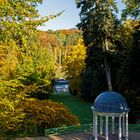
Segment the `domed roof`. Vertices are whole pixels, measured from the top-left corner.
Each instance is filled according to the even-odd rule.
[[[98,112],[109,113],[120,113],[127,112],[131,109],[129,109],[126,101],[124,97],[118,93],[117,92],[109,91],[105,91],[107,92],[103,92],[96,98],[93,106],[93,110]]]

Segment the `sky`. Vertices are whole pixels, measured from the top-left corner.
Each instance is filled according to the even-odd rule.
[[[52,14],[56,14],[63,11],[64,9],[64,11],[61,15],[56,18],[51,20],[44,24],[45,25],[41,27],[37,27],[39,28],[37,29],[46,31],[49,29],[53,30],[66,29],[76,28],[76,26],[80,21],[79,15],[80,11],[81,10],[76,8],[75,0],[43,0],[43,3],[36,8],[39,10],[39,14],[42,16],[48,16]],[[121,1],[122,0],[116,0],[118,3],[119,11],[118,16],[120,19],[120,15],[121,11],[124,7],[124,6]]]

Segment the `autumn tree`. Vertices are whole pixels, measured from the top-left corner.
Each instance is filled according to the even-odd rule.
[[[61,69],[63,69],[63,64],[65,60],[67,55],[70,51],[70,48],[75,45],[77,44],[78,40],[81,36],[81,31],[76,29],[71,29],[73,30],[61,30],[53,31],[49,30],[46,32],[43,31],[39,33],[39,39],[42,46],[51,49],[53,53],[53,57],[55,62],[55,73],[54,77],[57,78],[66,77],[65,72]]]
[[[69,79],[70,81],[70,85],[72,92],[77,92],[74,94],[80,94],[80,89],[81,79],[81,75],[85,67],[86,50],[84,44],[83,40],[81,39],[80,38],[77,44],[78,45],[72,46],[71,46],[70,50],[64,62],[64,70],[66,74],[68,80]]]
[[[48,20],[57,16],[61,14],[53,15],[46,17],[41,18],[38,13],[38,10],[36,9],[37,5],[42,3],[42,0],[5,0],[0,6],[0,70],[0,130],[0,134],[4,132],[10,133],[22,131],[23,133],[35,131],[35,129],[44,132],[45,127],[52,127],[64,125],[76,124],[79,122],[77,118],[68,111],[68,109],[60,105],[60,111],[58,111],[58,105],[51,101],[50,107],[54,106],[54,108],[49,108],[49,101],[46,105],[46,101],[42,101],[33,99],[31,98],[46,99],[50,93],[51,81],[55,73],[55,64],[52,50],[47,43],[49,42],[44,42],[43,38],[46,35],[42,35],[40,39],[39,36],[40,31],[37,30],[37,26],[41,25]],[[55,36],[50,36],[52,37],[47,39],[50,40],[55,44],[55,40],[51,39]],[[64,115],[59,118],[60,114]]]
[[[29,0],[21,1],[23,0],[16,1],[12,0],[8,0],[0,6],[0,33],[1,31],[0,38],[0,102],[1,106],[0,117],[0,129],[4,131],[12,130],[18,126],[18,124],[22,122],[24,117],[24,113],[22,109],[18,107],[22,100],[26,99],[26,96],[38,89],[40,86],[47,85],[51,83],[51,78],[53,74],[53,67],[54,69],[53,61],[51,58],[51,53],[46,48],[42,48],[39,44],[38,38],[38,32],[36,27],[47,21],[51,18],[56,16],[40,18],[37,9],[36,11],[36,6],[42,2],[41,0]]]

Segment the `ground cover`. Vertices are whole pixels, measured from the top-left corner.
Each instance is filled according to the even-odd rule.
[[[60,95],[56,94],[55,95],[51,95],[50,98],[51,100],[56,101],[60,103],[62,103],[68,107],[71,111],[71,112],[79,117],[81,124],[88,124],[92,123],[92,111],[91,109],[92,103],[86,102],[82,99],[80,97],[72,96],[74,95],[59,94]]]

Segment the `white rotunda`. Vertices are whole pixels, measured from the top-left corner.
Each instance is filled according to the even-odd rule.
[[[95,100],[93,106],[91,107],[93,111],[93,134],[94,140],[98,140],[103,139],[108,140],[112,140],[112,136],[113,136],[119,140],[128,140],[128,113],[130,109],[129,109],[126,101],[124,97],[120,94],[116,92],[112,91],[105,91],[107,92],[102,92]],[[118,126],[117,129],[116,129],[115,125]],[[108,130],[110,130],[109,128],[111,127],[111,131]],[[109,125],[111,122],[111,126],[109,126]]]

